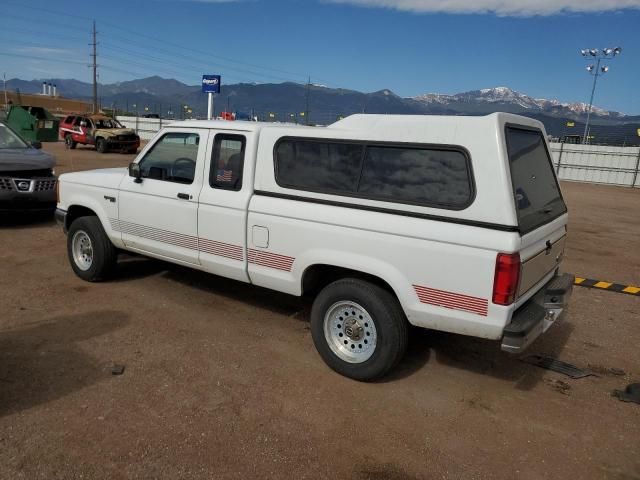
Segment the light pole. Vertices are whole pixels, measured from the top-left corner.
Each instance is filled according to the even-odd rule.
[[[609,67],[605,65],[601,66],[601,62],[603,58],[607,58],[611,59],[620,54],[622,50],[619,46],[614,48],[592,49],[582,49],[580,54],[584,57],[592,57],[597,58],[596,64],[587,65],[587,71],[594,77],[592,88],[583,138],[583,144],[587,143],[589,128],[590,118],[597,81],[598,77],[609,71]]]

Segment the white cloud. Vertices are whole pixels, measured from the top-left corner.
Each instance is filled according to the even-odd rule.
[[[30,54],[47,55],[75,55],[79,52],[69,49],[44,47],[28,46],[22,47],[15,47],[12,51],[20,53]]]
[[[328,3],[339,3],[367,7],[376,7],[387,8],[418,13],[449,13],[460,14],[491,13],[501,16],[522,16],[549,15],[574,12],[597,12],[614,11],[626,9],[640,9],[640,0],[323,0]]]

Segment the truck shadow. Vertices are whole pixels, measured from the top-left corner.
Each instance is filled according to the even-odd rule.
[[[0,331],[0,350],[3,360],[0,366],[0,417],[11,414],[52,401],[109,377],[108,365],[102,365],[100,361],[85,352],[76,343],[95,337],[107,334],[124,326],[128,321],[128,316],[120,312],[110,311],[97,311],[77,315],[57,317],[30,325],[20,329]]]
[[[424,331],[424,347],[433,351],[434,361],[446,366],[482,375],[487,375],[514,383],[514,388],[521,390],[532,390],[543,378],[545,370],[520,361],[520,358],[536,353],[542,353],[556,358],[560,355],[574,327],[564,319],[559,323],[551,327],[547,334],[542,336],[531,345],[526,352],[519,355],[514,355],[501,351],[499,341],[489,340],[437,331]]]
[[[489,340],[412,327],[406,355],[397,367],[379,382],[383,383],[396,381],[410,376],[419,371],[430,362],[436,363],[482,375],[487,375],[512,382],[517,389],[530,390],[543,378],[544,370],[519,361],[519,357],[501,351],[499,341]],[[161,273],[166,278],[210,294],[218,295],[259,308],[298,319],[309,323],[312,299],[304,297],[300,298],[169,263],[143,257],[134,257],[119,264],[116,281],[125,281]],[[524,355],[539,353],[558,356],[567,342],[573,327],[565,319],[534,343]]]
[[[309,320],[310,304],[309,299],[292,296],[265,288],[186,268],[173,266],[164,275],[170,279],[198,289],[205,292],[222,296],[279,314],[301,319],[308,322]]]

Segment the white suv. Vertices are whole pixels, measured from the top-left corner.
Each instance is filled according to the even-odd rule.
[[[558,273],[566,237],[567,212],[550,158],[543,124],[528,118],[501,113],[480,117],[434,116],[354,115],[325,128],[223,121],[188,121],[168,126],[158,133],[129,167],[62,174],[57,217],[67,233],[70,264],[77,275],[90,282],[107,278],[114,268],[119,249],[135,252],[294,295],[315,295],[311,317],[312,336],[319,353],[331,368],[349,377],[367,381],[382,376],[400,360],[406,348],[409,325],[499,340],[506,351],[520,352],[560,317],[571,293],[574,277]]]

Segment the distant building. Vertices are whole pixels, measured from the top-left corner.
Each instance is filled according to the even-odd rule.
[[[43,107],[55,116],[62,117],[70,113],[87,113],[92,111],[92,103],[89,101],[78,100],[55,96],[51,96],[39,94],[24,94],[13,91],[6,91],[7,104],[20,105],[26,105],[34,107]],[[5,92],[0,90],[0,104],[5,111],[7,106],[4,105],[5,97]]]

